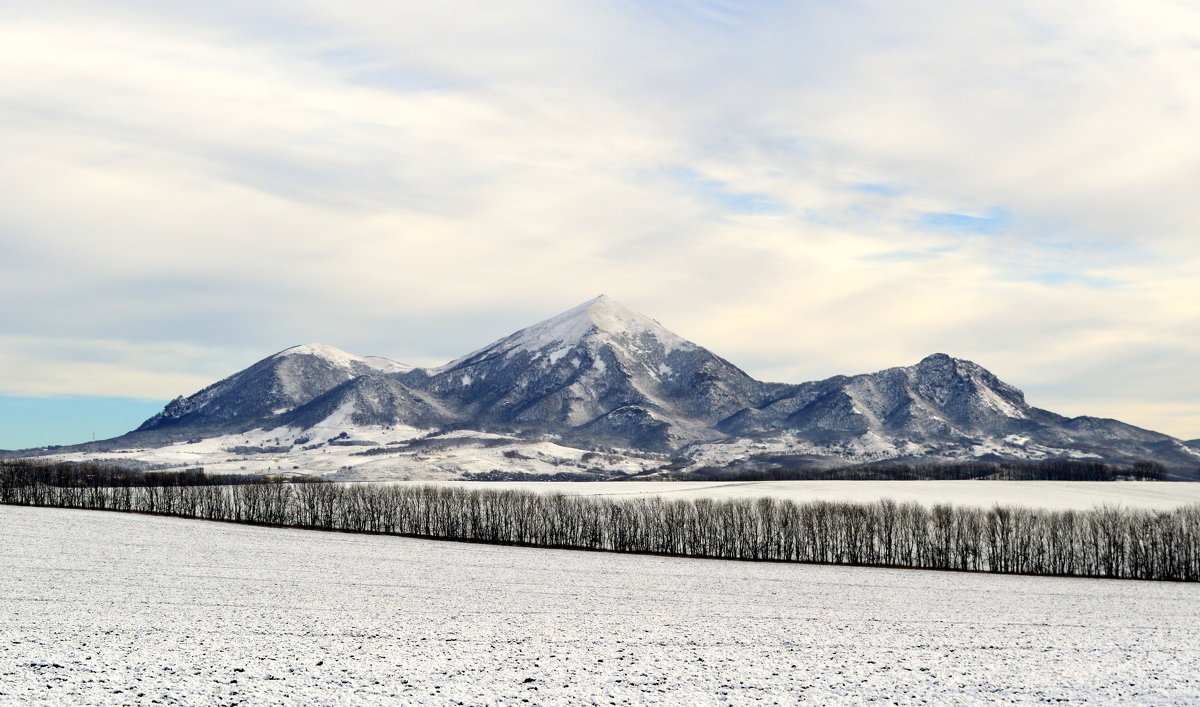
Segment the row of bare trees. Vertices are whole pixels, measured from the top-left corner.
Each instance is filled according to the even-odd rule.
[[[770,498],[743,500],[637,498],[628,500],[495,489],[434,486],[268,482],[225,484],[105,484],[61,477],[56,483],[0,465],[0,499],[3,503],[143,512],[238,522],[510,544],[733,559],[829,563],[1034,574],[1200,581],[1200,505],[1160,511],[1105,507],[1082,511],[996,507],[989,509],[881,501],[872,503],[800,502]]]
[[[946,462],[924,464],[914,463],[889,463],[829,469],[817,468],[776,468],[767,470],[703,467],[695,471],[674,473],[667,476],[673,480],[739,481],[756,480],[1030,480],[1068,481],[1116,481],[1121,480],[1164,481],[1170,475],[1165,466],[1158,462],[1138,461],[1126,466],[1118,466],[1096,461],[1057,460],[989,462],[983,461]]]

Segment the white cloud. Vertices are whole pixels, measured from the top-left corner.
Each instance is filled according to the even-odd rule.
[[[936,349],[973,358],[1027,390],[1033,403],[1066,412],[1106,414],[1185,436],[1200,436],[1200,385],[1189,372],[1200,346],[1198,221],[1200,70],[1197,9],[1174,2],[1026,2],[965,5],[947,0],[842,4],[704,3],[329,3],[143,3],[13,3],[0,10],[0,131],[7,147],[0,173],[0,296],[19,305],[1,311],[11,391],[170,397],[248,353],[316,339],[416,363],[440,362],[601,292],[615,295],[762,377],[793,380],[907,364]],[[65,379],[57,362],[87,366],[87,357],[55,353],[55,346],[100,340],[124,342],[94,374]],[[990,233],[927,225],[929,213],[1004,218]],[[147,359],[136,351],[176,346],[217,353]],[[15,340],[48,342],[32,357]]]
[[[35,397],[62,395],[114,396],[137,399],[156,400],[193,392],[254,362],[254,354],[177,342],[145,343],[110,339],[90,340],[72,337],[54,338],[2,335],[0,339],[0,394]]]

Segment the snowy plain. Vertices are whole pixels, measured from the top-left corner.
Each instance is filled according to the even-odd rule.
[[[244,526],[103,512],[0,506],[0,558],[0,703],[177,704],[456,704],[607,704],[982,703],[1195,704],[1200,695],[1200,585],[714,561],[506,547]]]

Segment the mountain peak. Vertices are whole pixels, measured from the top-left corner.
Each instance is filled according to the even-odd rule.
[[[516,425],[613,443],[643,445],[660,451],[676,447],[681,439],[709,439],[720,435],[708,426],[757,402],[765,386],[707,350],[676,335],[651,318],[630,309],[609,296],[601,295],[510,335],[440,368],[424,370],[401,381],[449,402],[467,417],[486,422]]]
[[[643,316],[633,311],[612,297],[605,294],[601,294],[561,313],[545,321],[562,318],[585,316],[603,316],[634,317]]]
[[[478,359],[483,355],[502,355],[506,357],[523,352],[535,354],[568,349],[588,339],[635,341],[648,337],[657,340],[665,352],[681,349],[695,349],[696,345],[671,332],[656,321],[625,306],[613,298],[602,294],[577,306],[514,333],[482,349],[456,360],[437,370],[441,371],[453,369],[461,363]]]
[[[956,360],[956,358],[945,353],[938,352],[928,355],[919,362],[918,365],[925,364],[940,364]]]
[[[273,358],[278,359],[285,359],[292,356],[304,355],[317,357],[341,368],[354,368],[358,366],[364,366],[375,371],[386,373],[404,372],[410,370],[411,366],[380,357],[363,357],[352,354],[331,345],[321,342],[310,342],[310,343],[294,346],[277,353]]]
[[[955,357],[944,353],[934,353],[924,358],[911,368],[916,371],[920,372],[953,374],[966,377],[979,376],[990,378],[995,376],[989,370],[977,363],[968,359]]]
[[[311,355],[335,362],[344,362],[348,365],[350,361],[359,358],[331,345],[321,342],[311,342],[304,344],[293,346],[276,354],[274,358],[283,358],[296,355]]]
[[[968,359],[956,357],[948,354],[939,352],[928,355],[912,367],[916,369],[947,369],[952,368],[960,372],[969,371],[987,371],[984,367],[977,363]]]
[[[538,350],[551,343],[573,345],[591,334],[600,333],[607,337],[636,338],[648,334],[659,340],[666,351],[693,345],[664,327],[655,320],[630,309],[612,297],[602,294],[575,307],[514,334],[510,339],[519,338],[521,349]]]
[[[945,406],[951,399],[964,394],[974,399],[967,406],[977,410],[986,409],[1010,418],[1024,418],[1028,416],[1029,408],[1020,390],[1002,381],[987,369],[969,360],[956,358],[944,353],[936,353],[926,357],[909,369],[922,392],[939,406]]]
[[[602,293],[578,306],[583,307],[587,307],[606,304],[611,304],[624,307],[613,298],[606,294]]]

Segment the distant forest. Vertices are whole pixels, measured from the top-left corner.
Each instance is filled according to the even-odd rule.
[[[136,512],[254,524],[530,546],[670,555],[703,558],[838,564],[1070,576],[1200,581],[1200,504],[1167,511],[1101,507],[1085,511],[993,507],[989,509],[893,502],[855,503],[772,499],[741,500],[633,498],[619,499],[496,489],[382,484],[338,484],[316,480],[209,476],[199,471],[143,473],[95,465],[52,464],[9,460],[0,462],[0,503]]]
[[[893,463],[824,469],[794,469],[782,468],[765,471],[747,471],[708,467],[685,473],[679,472],[664,477],[670,480],[741,481],[764,480],[996,480],[1107,481],[1129,480],[1162,481],[1169,475],[1165,466],[1157,462],[1139,461],[1127,466],[1116,466],[1100,462],[1080,460],[1047,460],[995,462],[977,461],[928,464]]]

